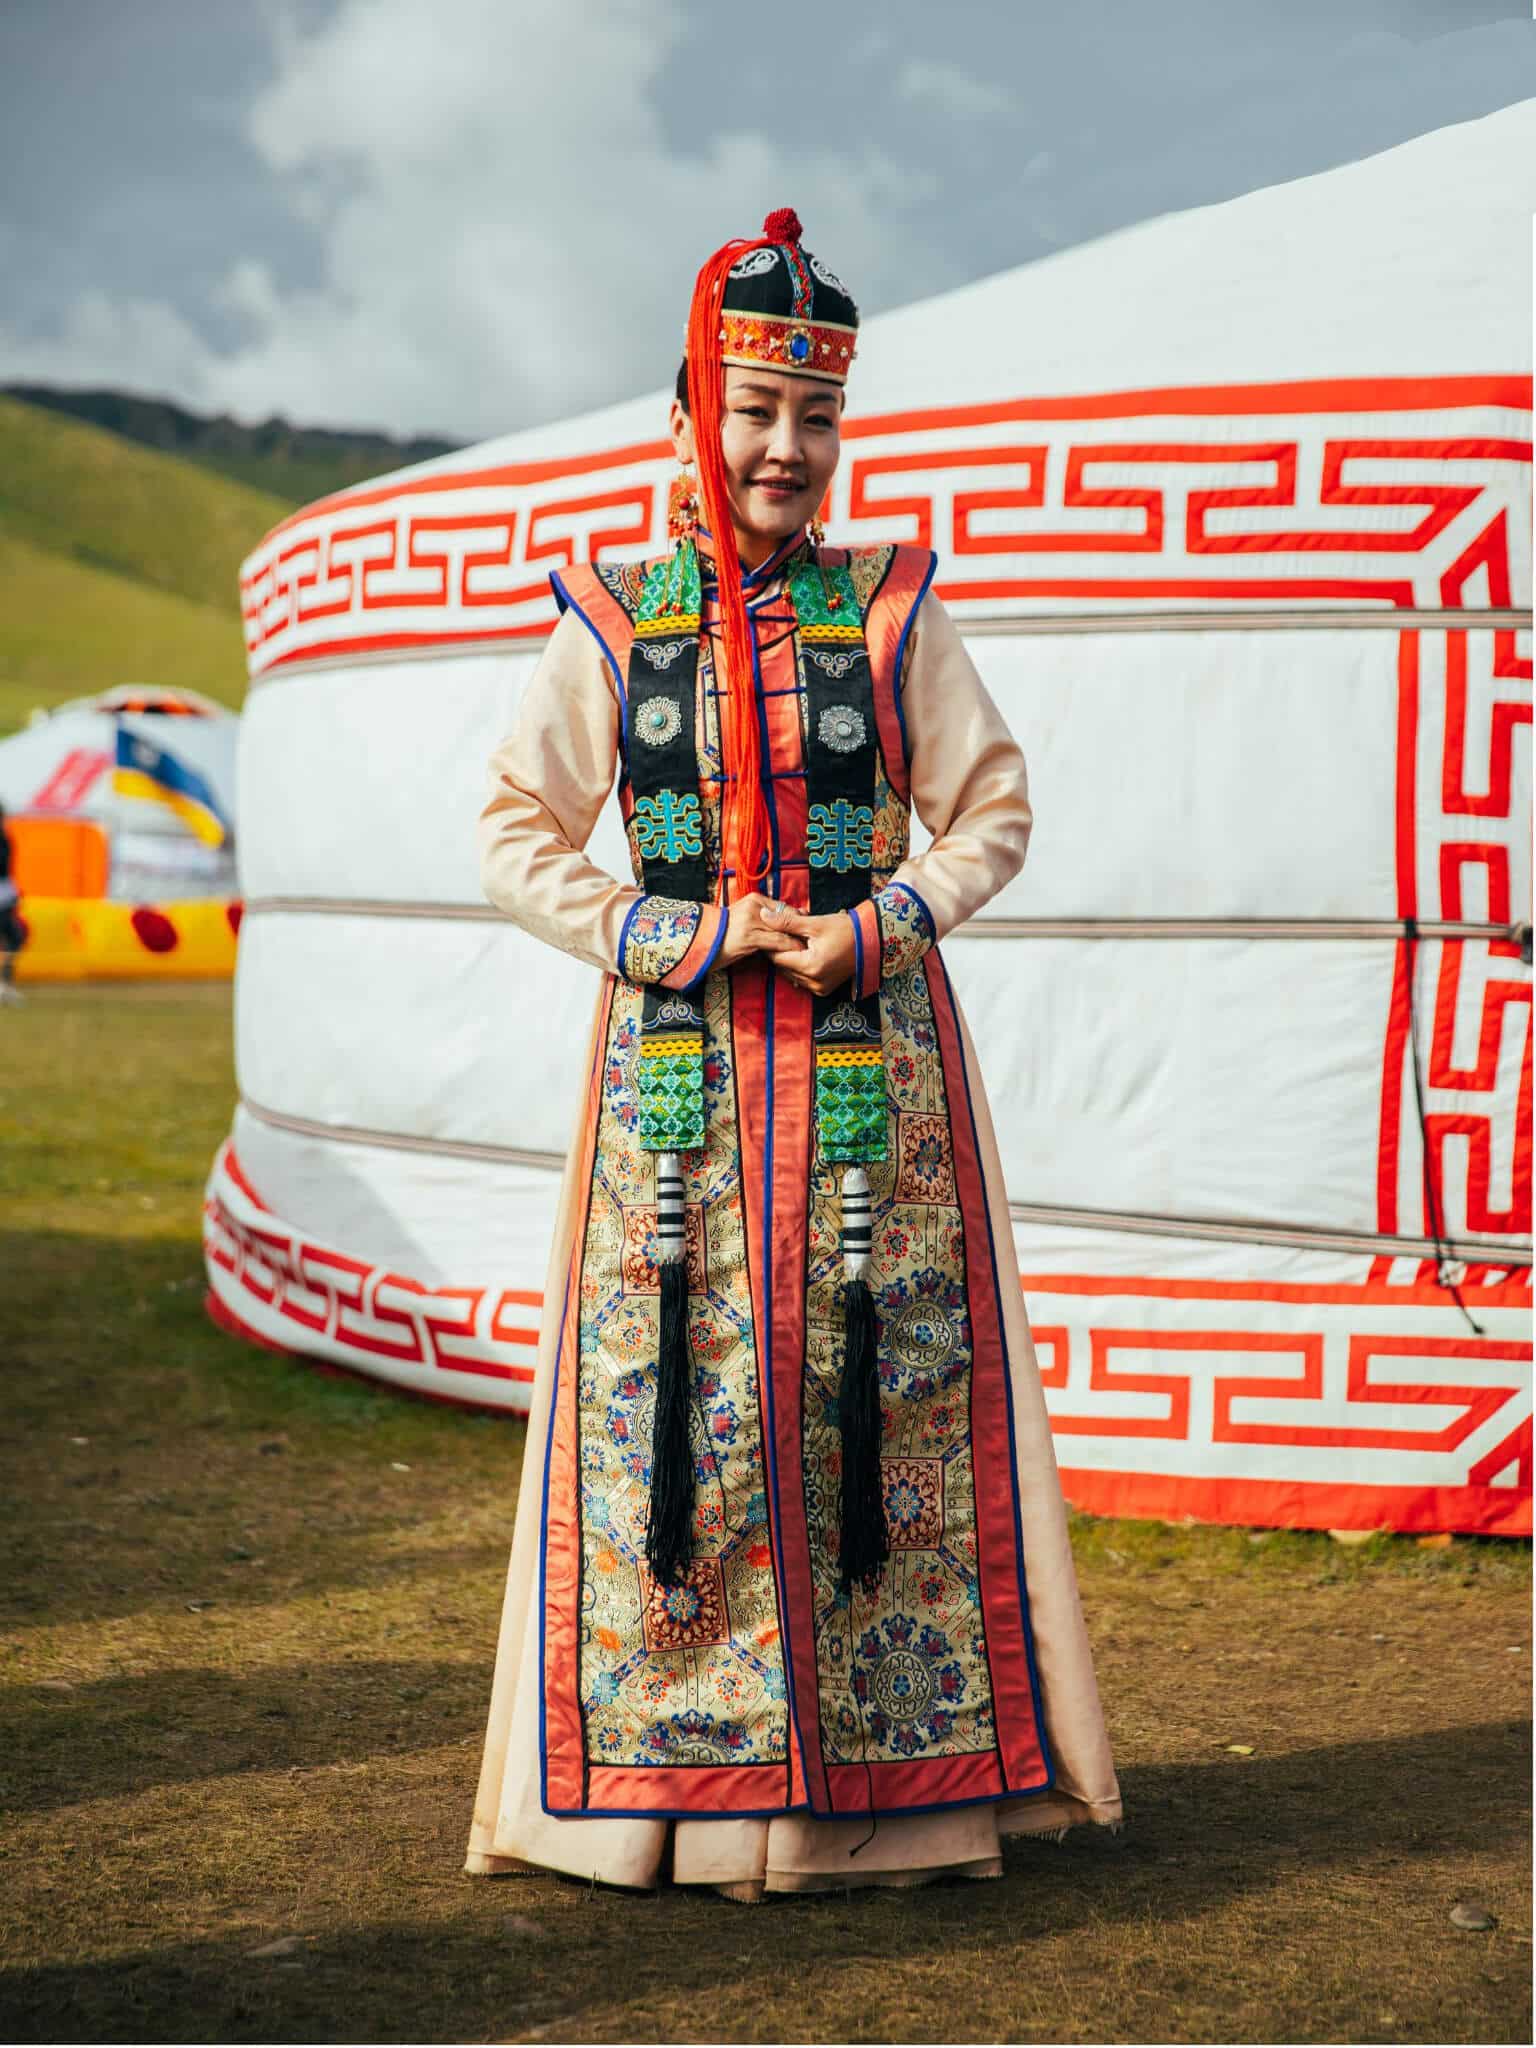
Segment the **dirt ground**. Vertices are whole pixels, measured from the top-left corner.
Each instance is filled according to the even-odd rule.
[[[523,1434],[519,1425],[423,1406],[241,1346],[203,1316],[197,1196],[232,1100],[227,989],[44,991],[0,1018],[0,1350],[8,1369],[0,1467],[0,2029],[13,2041],[691,2041],[1522,2042],[1530,2040],[1529,1546],[1468,1540],[1435,1550],[1394,1538],[1347,1550],[1322,1537],[1075,1519],[1079,1572],[1128,1813],[1124,1832],[1010,1846],[1002,1882],[733,1904],[685,1892],[630,1896],[546,1876],[477,1881],[461,1875]],[[1497,1916],[1492,1931],[1461,1931],[1448,1916],[1468,1900]]]

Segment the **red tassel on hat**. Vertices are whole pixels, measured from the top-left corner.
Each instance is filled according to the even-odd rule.
[[[769,213],[763,224],[763,239],[774,244],[799,243],[803,232],[800,220],[792,208],[780,208]]]

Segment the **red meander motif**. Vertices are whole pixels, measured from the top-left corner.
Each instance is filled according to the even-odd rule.
[[[1395,715],[1397,912],[1423,921],[1508,921],[1527,855],[1518,750],[1530,742],[1530,631],[1415,624],[1415,611],[1529,606],[1530,378],[1489,377],[1193,389],[1013,403],[849,421],[826,522],[834,541],[909,541],[938,551],[937,592],[957,615],[1215,606],[1372,605],[1399,611]],[[1359,1283],[1329,1287],[1025,1275],[1067,1497],[1087,1507],[1258,1521],[1529,1530],[1531,1470],[1530,1378],[1511,1323],[1530,1303],[1529,1274],[1489,1252],[1461,1287],[1485,1334],[1475,1335],[1419,1258],[1378,1257]],[[553,622],[547,572],[578,560],[662,552],[670,451],[659,441],[566,462],[434,475],[346,494],[277,528],[245,564],[242,604],[253,675],[311,661],[542,637]],[[1455,938],[1412,947],[1413,994],[1437,1219],[1430,1216],[1408,1038],[1410,947],[1402,941],[1384,1003],[1375,1225],[1385,1234],[1527,1240],[1531,1227],[1531,973],[1512,944]],[[454,1344],[442,1326],[467,1309],[385,1275],[353,1276],[295,1238],[237,1253],[290,1318],[321,1317],[335,1344],[406,1342],[401,1317],[425,1358]],[[217,1221],[209,1243],[227,1249],[238,1233]]]

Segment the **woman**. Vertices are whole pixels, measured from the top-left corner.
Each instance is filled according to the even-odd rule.
[[[730,1895],[1001,1872],[1000,1837],[1120,1819],[991,1124],[972,1046],[935,942],[982,907],[1022,865],[1031,824],[1024,762],[930,584],[935,558],[915,548],[826,549],[815,515],[833,475],[858,310],[785,211],[700,271],[670,429],[683,472],[672,498],[673,553],[646,564],[574,569],[552,578],[563,615],[492,769],[480,839],[487,896],[523,928],[605,971],[548,1275],[545,1319],[468,1869],[477,1874],[540,1867],[620,1884],[711,1883]],[[582,853],[616,768],[637,885],[620,885]],[[906,855],[910,807],[934,835],[921,856]]]

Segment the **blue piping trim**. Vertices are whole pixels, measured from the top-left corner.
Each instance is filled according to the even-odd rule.
[[[902,667],[906,643],[919,608],[936,572],[937,554],[930,554],[929,565],[920,588],[904,623],[897,644],[892,677],[892,692],[901,733],[904,765],[910,766],[910,753],[903,704]]]
[[[861,922],[855,909],[848,909],[845,914],[849,915],[853,928],[855,955],[854,987],[856,995],[862,994],[864,975],[864,943]]]
[[[774,1146],[775,1012],[777,973],[770,967],[767,973],[765,1001],[766,1075],[766,1113],[764,1159],[764,1298],[767,1310],[765,1328],[757,1333],[766,1399],[766,1451],[772,1498],[770,1529],[778,1583],[781,1652],[784,1660],[789,1718],[801,1762],[802,1778],[807,1777],[806,1752],[799,1720],[788,1611],[787,1582],[783,1560],[781,1495],[778,1475],[773,1367],[773,1311],[772,1186]]]
[[[625,680],[613,652],[596,625],[567,590],[558,572],[551,572],[549,579],[550,585],[562,614],[568,610],[574,611],[598,643],[613,675],[620,703],[623,746],[627,760],[629,739],[627,694]]]
[[[756,570],[742,572],[742,589],[749,589],[769,578],[780,564],[804,540],[804,529],[784,539],[778,549],[765,560]]]
[[[937,943],[937,932],[936,923],[932,911],[917,889],[908,882],[893,880],[888,882],[879,894],[884,894],[886,890],[901,890],[911,897],[921,911],[926,922],[928,930],[928,944],[930,948]]]
[[[770,758],[770,739],[767,726],[766,708],[762,698],[762,681],[759,646],[755,632],[752,636],[752,658],[755,710],[760,730],[761,747],[760,773],[766,768]],[[772,798],[771,783],[773,778],[770,770],[767,779],[767,808],[769,816],[772,857],[771,867],[772,887],[770,893],[777,895],[781,881],[780,837],[776,803]]]
[[[897,882],[894,886],[904,889],[914,900],[922,911],[928,925],[930,945],[937,942],[937,931],[936,922],[930,907],[917,889],[908,882]]]
[[[982,1206],[992,1270],[1000,1340],[1003,1355],[1005,1406],[1008,1424],[1011,1492],[1014,1506],[1014,1527],[1018,1586],[1037,1733],[1048,1771],[1043,1791],[1055,1785],[1055,1766],[1047,1735],[1029,1604],[1018,1480],[1015,1415],[1009,1355],[999,1276],[998,1260],[983,1172],[982,1177]],[[959,1009],[949,974],[940,952],[934,954],[956,1022],[956,1040],[969,1120],[979,1171],[982,1159],[970,1080],[959,1024]],[[1002,1755],[1000,1740],[997,1754],[1001,1765]]]
[[[542,1477],[539,1558],[539,1738],[541,1807],[548,1813],[547,1696],[547,1551],[552,1450],[559,1393],[559,1376],[564,1334],[572,1292],[571,1277],[568,1269],[558,1335]],[[598,1033],[587,1087],[605,1057],[609,1029],[612,1019],[612,999],[607,1003],[602,1032]],[[589,1182],[583,1211],[582,1230],[583,1258],[591,1208],[591,1190]]]
[[[705,959],[698,971],[683,987],[682,992],[691,991],[702,983],[709,972],[722,945],[728,928],[728,910],[719,919],[716,934]]]
[[[625,953],[630,927],[634,918],[647,898],[643,893],[634,899],[624,917],[617,949],[617,971],[625,980],[630,980],[625,963]]]
[[[918,1815],[966,1807],[991,1805],[1042,1796],[1055,1788],[1050,1780],[1038,1786],[909,1805],[862,1807],[844,1810],[815,1806],[810,1800],[763,1808],[738,1810],[662,1808],[542,1808],[553,1817],[578,1818],[667,1819],[675,1820],[765,1818],[800,1812],[825,1820],[863,1821],[869,1816]],[[779,1762],[767,1762],[751,1767],[779,1772],[785,1767]]]
[[[807,1810],[780,1805],[753,1809],[710,1809],[638,1808],[607,1809],[594,1807],[557,1809],[545,1806],[542,1811],[555,1818],[610,1818],[636,1820],[663,1819],[675,1820],[772,1819],[788,1812]],[[761,1764],[762,1769],[783,1772],[782,1763]],[[633,1766],[619,1766],[623,1768],[638,1768]]]

